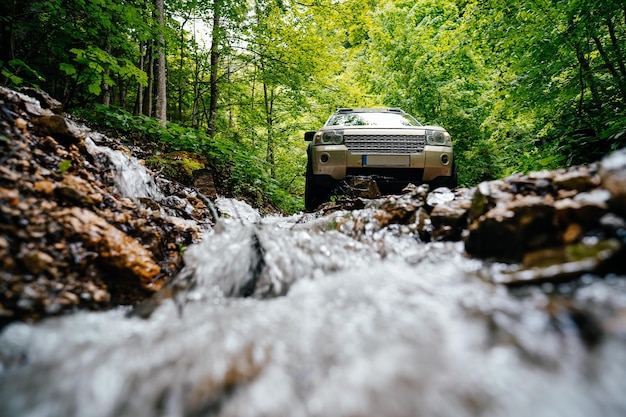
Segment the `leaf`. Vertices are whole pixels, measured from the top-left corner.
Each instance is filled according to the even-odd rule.
[[[71,166],[72,162],[71,160],[64,160],[59,164],[58,169],[59,173],[63,176],[68,170]]]
[[[77,72],[75,66],[69,63],[60,63],[59,65],[59,69],[64,72],[65,72],[66,75],[71,76],[75,75]]]
[[[88,91],[92,94],[96,95],[100,95],[101,91],[100,80],[96,80],[88,85]]]
[[[7,70],[3,69],[1,73],[5,77],[9,80],[11,84],[18,85],[22,83],[23,79]]]

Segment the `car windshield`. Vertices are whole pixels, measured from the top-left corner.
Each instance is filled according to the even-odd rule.
[[[324,126],[369,126],[392,127],[417,126],[422,126],[419,122],[411,116],[405,113],[379,112],[361,112],[357,113],[337,113],[331,116]]]

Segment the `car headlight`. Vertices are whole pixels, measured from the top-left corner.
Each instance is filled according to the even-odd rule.
[[[443,146],[452,146],[451,138],[449,133],[445,131],[441,131],[437,130],[436,131],[430,130],[426,130],[426,145]]]
[[[343,131],[332,130],[334,131],[330,131],[320,132],[316,133],[314,140],[314,145],[339,145],[343,143]]]

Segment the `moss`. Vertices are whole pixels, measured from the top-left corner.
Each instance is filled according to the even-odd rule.
[[[205,168],[207,161],[205,157],[191,152],[181,151],[177,151],[168,154],[156,155],[146,160],[146,166],[155,171],[160,173],[165,176],[186,185],[193,185],[193,171]]]

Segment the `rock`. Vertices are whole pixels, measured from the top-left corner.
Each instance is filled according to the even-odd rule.
[[[20,89],[20,92],[34,98],[39,101],[40,106],[44,109],[49,109],[55,114],[61,114],[63,110],[61,102],[53,98],[47,93],[41,90],[36,89],[28,87]]]
[[[35,117],[31,119],[36,133],[43,136],[50,136],[63,145],[77,144],[81,143],[82,139],[81,135],[78,129],[61,116],[52,114],[54,115],[46,115],[39,117]]]
[[[60,186],[55,188],[55,193],[57,197],[70,203],[89,206],[95,203],[93,199],[77,190],[73,188],[65,186]]]
[[[194,171],[205,169],[208,160],[203,156],[192,152],[184,151],[176,151],[152,157],[146,160],[146,165],[150,168],[161,173],[167,177],[172,179],[185,185],[192,185],[194,181]]]
[[[600,184],[600,179],[598,175],[592,173],[588,167],[581,167],[578,169],[573,169],[563,173],[559,173],[554,177],[553,182],[558,189],[569,190],[573,190],[577,192],[583,192],[596,187]]]
[[[614,239],[585,242],[550,249],[544,249],[526,254],[520,269],[512,272],[495,274],[492,278],[494,282],[511,286],[515,286],[546,283],[544,282],[556,283],[567,281],[587,273],[602,273],[604,268],[624,256],[624,244]]]
[[[196,189],[202,194],[208,198],[213,199],[217,198],[217,191],[215,186],[213,174],[211,170],[206,168],[204,169],[197,169],[192,172],[193,178],[193,184]]]
[[[39,104],[42,96],[37,99],[0,87],[0,133],[9,140],[0,140],[0,328],[13,321],[32,321],[78,309],[102,310],[125,304],[134,304],[150,296],[167,278],[175,275],[182,267],[180,248],[196,242],[209,224],[205,210],[194,210],[198,223],[165,215],[161,206],[152,211],[139,207],[135,202],[120,197],[111,173],[111,161],[101,161],[84,146],[83,138],[97,141],[111,149],[125,149],[119,141],[78,126],[67,117],[52,113],[55,103]],[[197,198],[185,199],[195,195],[194,191],[160,177],[159,186],[166,184],[166,195],[175,197],[178,212],[190,211],[191,203],[201,206]]]
[[[351,177],[345,180],[345,184],[343,185],[346,189],[345,194],[350,197],[356,197],[372,199],[378,198],[382,195],[375,180],[369,177],[360,177]]]
[[[513,262],[520,262],[526,252],[556,244],[561,240],[559,230],[554,223],[554,214],[556,210],[550,202],[539,196],[528,196],[515,199],[505,204],[496,206],[470,224],[468,237],[465,242],[465,249],[470,255],[487,258],[493,258],[500,261]]]
[[[20,260],[24,265],[31,273],[36,275],[44,273],[54,268],[55,260],[48,254],[42,251],[36,250],[32,250],[25,253],[20,256]]]
[[[406,224],[417,209],[423,206],[423,202],[419,199],[415,199],[412,195],[408,194],[397,197],[393,196],[388,198],[379,206],[379,210],[375,213],[375,217],[380,223],[382,227],[392,224]]]
[[[463,232],[467,227],[467,215],[471,206],[471,200],[463,198],[459,198],[450,201],[446,204],[437,204],[430,213],[430,217],[434,231],[433,229],[432,233],[435,241],[444,240],[456,241],[461,240]]]
[[[610,198],[610,193],[606,190],[597,189],[593,191],[578,194],[575,198],[569,198],[556,201],[554,204],[556,210],[555,215],[555,222],[562,231],[572,227],[573,225],[577,225],[580,230],[579,234],[583,234],[599,226],[599,221],[601,217],[608,213],[608,202]]]
[[[143,288],[150,290],[156,290],[160,289],[160,283],[154,283],[160,272],[160,267],[153,260],[150,253],[138,242],[113,226],[91,211],[75,207],[70,209],[60,211],[54,215],[61,223],[70,226],[74,235],[89,248],[98,254],[96,261],[111,269],[112,273],[120,272],[121,276],[111,277],[115,280],[122,278],[132,278],[137,279]]]
[[[432,240],[433,232],[434,228],[430,216],[427,211],[424,207],[420,207],[414,214],[414,223],[417,227],[417,229],[421,242],[429,242]]]
[[[426,200],[426,204],[431,207],[435,207],[440,205],[444,205],[454,200],[455,199],[455,195],[449,188],[445,187],[441,187],[434,190],[428,194]]]
[[[504,204],[513,199],[514,195],[511,191],[510,187],[504,180],[497,180],[495,181],[489,181],[480,183],[476,188],[473,194],[471,206],[468,216],[468,222],[471,223],[494,207],[498,204]]]

